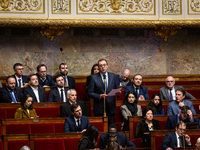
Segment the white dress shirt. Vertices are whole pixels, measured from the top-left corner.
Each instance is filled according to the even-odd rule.
[[[106,77],[106,85],[108,88],[108,73],[107,72],[105,73]],[[102,73],[100,73],[103,83],[104,83],[104,78]]]
[[[21,79],[20,83],[21,81],[21,87],[23,87],[23,84],[22,75],[21,78],[19,78],[15,75],[17,82],[19,88],[19,79]]]
[[[38,87],[36,88],[38,89],[36,89],[31,86],[30,86],[32,89],[36,97],[37,102],[39,103],[40,102],[39,97]]]
[[[65,89],[63,88],[61,88],[57,87],[57,88],[59,92],[61,98],[61,89],[63,89],[63,102],[67,102],[66,101]]]
[[[174,87],[173,87],[171,91],[173,98],[173,100],[176,100],[176,93]],[[170,89],[168,89],[169,97],[170,95]]]

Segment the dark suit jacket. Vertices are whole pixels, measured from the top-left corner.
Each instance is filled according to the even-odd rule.
[[[70,116],[65,119],[64,127],[64,131],[65,133],[72,132],[78,132],[76,123],[74,117],[75,116]],[[86,129],[91,126],[87,117],[85,116],[83,116],[79,119],[81,119],[81,131],[85,129]]]
[[[11,103],[12,102],[12,98],[7,88],[3,89],[1,89],[0,92],[0,103]],[[23,94],[21,90],[22,89],[16,89],[15,87],[14,91],[15,97],[17,102],[21,102],[22,96],[23,98]]]
[[[69,87],[69,89],[75,89],[76,91],[76,87],[75,80],[73,77],[69,76],[67,76],[68,83]],[[54,79],[55,81],[55,76]],[[63,77],[64,77],[64,76],[63,75]]]
[[[24,86],[24,83],[28,83],[28,79],[27,76],[22,75],[22,82]],[[19,87],[17,80],[15,75],[12,76],[15,77],[16,83],[15,87]]]
[[[159,92],[161,100],[170,100],[170,97],[167,86],[163,86],[165,87],[160,88]],[[191,95],[191,94],[186,92],[186,94],[185,98],[188,99],[197,99]],[[175,91],[180,88],[184,88],[182,86],[178,86],[174,85],[174,89]]]
[[[169,132],[171,133],[167,133],[163,139],[162,146],[161,145],[161,150],[165,150],[169,147],[173,148],[176,147],[177,147],[177,138],[175,132]],[[185,143],[185,147],[189,147],[187,144],[186,140]]]
[[[39,98],[40,102],[47,102],[46,97],[46,95],[45,90],[38,87]],[[24,94],[28,93],[29,94],[33,96],[33,102],[37,102],[37,101],[36,97],[31,87],[29,85],[28,87],[24,89]]]
[[[136,148],[135,144],[129,140],[125,133],[118,133],[117,138],[119,145],[123,147],[124,149],[127,144],[128,149],[129,148]],[[107,142],[109,138],[109,134],[107,133],[105,133],[101,135],[100,138],[99,144],[99,148],[102,149],[106,148]]]
[[[120,75],[117,75],[117,79],[116,82],[117,80],[117,85],[120,86]],[[128,84],[125,86],[127,86],[131,85],[131,81],[128,77]]]
[[[95,73],[97,74],[92,75],[90,79],[90,83],[88,89],[88,93],[89,97],[94,99],[93,111],[95,115],[103,115],[104,109],[104,101],[103,99],[99,99],[100,95],[100,94],[104,94],[105,90],[105,85],[102,80],[100,73]],[[118,89],[118,86],[116,80],[117,80],[116,78],[117,76],[115,74],[111,73],[108,72],[108,87],[106,91],[106,95],[107,94],[113,89]],[[115,114],[116,112],[116,100],[115,96],[111,96],[106,99],[106,106],[109,110],[111,114]]]
[[[55,88],[51,90],[50,91],[48,98],[48,102],[62,102],[61,99],[58,89],[59,88]],[[67,90],[67,88],[63,89],[65,90],[66,102],[68,100],[67,95],[68,88]]]
[[[46,75],[46,79],[43,83],[39,76],[40,75],[36,74],[38,78],[39,86],[39,87],[43,87],[45,85],[52,87],[57,87],[55,83],[50,75]]]
[[[60,117],[67,117],[72,115],[71,110],[70,111],[71,103],[70,105],[69,101],[65,101],[67,102],[63,104],[60,106]],[[82,110],[82,115],[84,116],[88,116],[88,115],[85,104],[84,103],[82,100],[77,99],[76,102],[79,106],[80,104],[80,106]]]
[[[178,117],[178,115],[172,115],[174,116],[169,116],[165,125],[165,130],[175,129],[177,123]],[[188,116],[186,120],[183,121],[186,122],[191,122],[189,117]]]
[[[138,97],[141,95],[143,95],[145,99],[146,100],[150,100],[149,97],[148,92],[146,87],[142,86],[140,86],[139,92],[139,96]],[[136,93],[137,94],[134,87],[133,88],[133,83],[132,85],[126,86],[124,90],[124,94],[126,98],[126,94],[127,95],[129,91],[132,91]]]

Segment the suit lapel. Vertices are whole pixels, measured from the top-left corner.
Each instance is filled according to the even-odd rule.
[[[12,103],[12,98],[10,93],[6,87],[7,96],[8,95],[11,100]]]
[[[169,91],[168,93],[168,89],[165,85],[165,90],[164,91],[167,98],[166,100],[170,100]]]
[[[175,131],[173,134],[173,139],[176,139],[174,140],[175,142],[175,147],[177,147],[177,139]]]
[[[101,77],[101,74],[99,72],[97,75],[98,84],[99,82],[104,90],[105,89],[105,85]]]
[[[37,99],[31,87],[29,85],[28,89],[29,88],[30,93],[34,98],[35,101],[33,102],[37,102]],[[38,88],[39,88],[39,87],[38,86]]]
[[[28,112],[25,110],[23,110],[23,113],[28,117],[26,118],[30,118]],[[30,110],[29,109],[29,111],[30,111]]]
[[[71,116],[71,118],[73,123],[72,127],[73,125],[75,127],[75,131],[78,131],[77,126],[75,121],[74,116]]]
[[[59,90],[60,89],[56,88],[56,95],[58,95],[59,101],[62,102],[61,99],[60,95]]]

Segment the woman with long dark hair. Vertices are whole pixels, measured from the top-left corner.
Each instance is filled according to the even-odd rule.
[[[149,106],[151,106],[153,110],[153,114],[156,115],[165,115],[164,109],[162,107],[162,102],[160,98],[159,94],[153,94],[152,97],[151,102],[150,100]]]
[[[30,94],[26,94],[22,97],[21,102],[21,106],[16,110],[15,115],[14,114],[15,119],[30,118],[32,119],[37,117],[37,115],[35,109],[33,109],[33,98]]]
[[[78,142],[77,147],[78,145],[78,150],[90,149],[94,149],[97,143],[97,139],[99,134],[99,130],[95,125],[94,127],[93,125],[89,127],[86,131],[87,132],[84,132],[81,138]]]

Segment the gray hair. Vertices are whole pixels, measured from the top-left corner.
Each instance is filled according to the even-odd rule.
[[[67,92],[67,96],[69,96],[72,90],[73,91],[77,91],[74,89],[69,89]]]
[[[30,150],[30,148],[28,146],[24,146],[19,149],[21,150]]]

